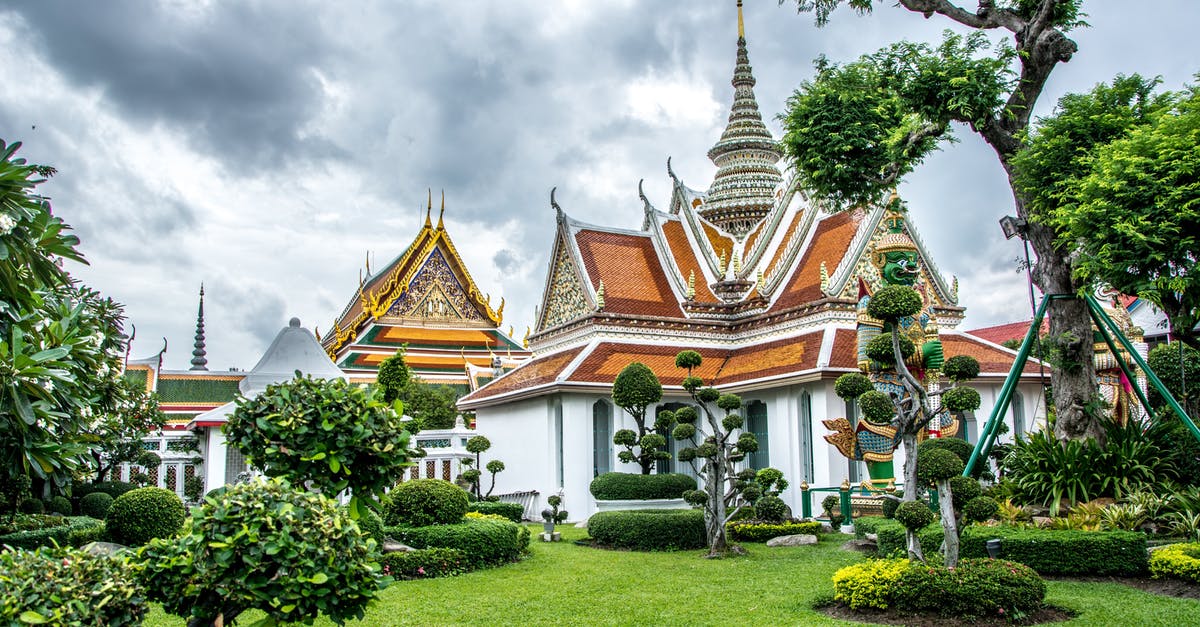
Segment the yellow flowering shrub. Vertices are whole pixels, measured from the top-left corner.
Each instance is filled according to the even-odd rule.
[[[887,609],[894,590],[909,564],[907,558],[871,560],[851,565],[838,570],[833,577],[835,592],[835,600],[846,603],[852,609],[870,608]]]
[[[469,511],[464,514],[465,519],[501,520],[504,521],[510,520],[504,516],[497,514],[487,514],[479,512]]]
[[[1183,543],[1165,546],[1150,553],[1149,564],[1149,570],[1154,578],[1170,577],[1200,583],[1200,543]]]

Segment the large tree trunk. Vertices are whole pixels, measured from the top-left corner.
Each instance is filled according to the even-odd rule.
[[[709,493],[709,501],[711,505],[712,518],[708,523],[709,549],[708,557],[719,557],[725,555],[728,551],[728,544],[725,527],[726,512],[724,495],[726,479],[726,470],[724,462],[724,450],[711,460],[712,474],[707,486]]]
[[[918,482],[916,472],[917,450],[917,433],[909,433],[907,429],[903,433],[901,441],[905,452],[905,462],[903,467],[904,487],[902,501],[918,501]],[[924,562],[923,551],[920,544],[918,534],[906,528],[906,547],[909,560]]]
[[[947,568],[956,568],[959,560],[959,536],[954,511],[952,493],[950,487],[949,480],[939,480],[937,484],[941,520],[944,532],[944,563]]]

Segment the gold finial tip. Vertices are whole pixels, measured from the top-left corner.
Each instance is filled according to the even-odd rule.
[[[745,38],[744,28],[743,9],[743,0],[737,0],[738,18],[738,38]]]

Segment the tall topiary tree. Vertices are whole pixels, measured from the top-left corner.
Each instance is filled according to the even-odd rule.
[[[351,490],[350,509],[357,519],[363,500],[374,501],[420,453],[409,448],[410,438],[393,406],[385,403],[379,390],[354,386],[342,380],[320,380],[297,373],[297,377],[288,382],[271,385],[261,394],[251,399],[242,398],[224,428],[228,442],[242,451],[251,465],[261,469],[269,476],[285,476],[296,485],[305,485],[332,498],[345,490]]]
[[[475,455],[475,460],[465,459],[460,462],[470,468],[461,474],[463,478],[470,486],[470,490],[478,500],[490,497],[494,489],[497,474],[505,469],[503,461],[493,459],[484,466],[482,462],[481,455],[492,447],[489,439],[479,434],[469,439],[466,444],[467,451]],[[485,468],[491,475],[491,484],[486,494],[482,493],[481,486],[482,472],[481,468]]]
[[[656,461],[670,459],[670,454],[663,449],[667,439],[655,431],[669,429],[670,423],[663,420],[661,416],[654,421],[653,428],[646,423],[648,409],[662,398],[662,387],[656,375],[645,364],[634,362],[623,368],[614,381],[612,396],[614,403],[626,411],[634,420],[637,430],[621,429],[614,434],[613,443],[626,449],[618,452],[618,459],[623,463],[638,463],[641,468],[641,474],[649,475]]]
[[[684,407],[668,415],[677,423],[672,432],[672,437],[689,445],[678,451],[678,459],[690,464],[702,481],[703,489],[688,491],[683,495],[686,501],[703,509],[710,557],[720,557],[731,551],[726,535],[726,525],[732,517],[732,504],[738,496],[737,478],[733,471],[734,465],[759,448],[753,433],[740,432],[745,420],[736,412],[742,405],[741,397],[731,394],[722,394],[713,387],[704,387],[702,379],[692,374],[693,369],[701,365],[702,357],[697,351],[686,350],[676,354],[675,365],[688,371],[682,385],[694,401],[695,407]],[[695,406],[704,414],[706,433],[696,427],[700,416]]]

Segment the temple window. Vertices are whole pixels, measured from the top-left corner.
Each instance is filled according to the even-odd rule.
[[[602,399],[596,401],[593,405],[593,475],[597,476],[612,470],[613,424],[612,426],[613,413],[612,406],[608,401]]]

